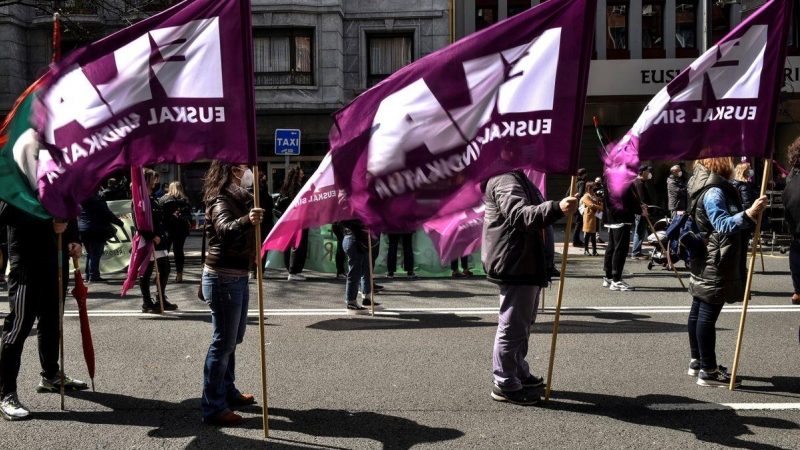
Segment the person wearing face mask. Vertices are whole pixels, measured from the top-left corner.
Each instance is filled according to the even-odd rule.
[[[212,313],[212,340],[205,360],[203,389],[201,403],[203,423],[221,426],[235,426],[242,423],[242,417],[231,410],[236,408],[255,404],[255,399],[252,394],[240,392],[234,384],[235,376],[235,353],[237,345],[242,343],[246,326],[249,301],[249,271],[258,257],[256,253],[255,228],[260,225],[264,215],[264,209],[254,207],[254,197],[245,189],[253,183],[252,171],[246,166],[222,163],[214,160],[206,176],[203,193],[208,249],[202,273],[202,294]]]
[[[137,225],[140,235],[148,242],[153,242],[159,279],[159,283],[163,297],[163,306],[165,310],[177,310],[178,306],[166,300],[165,290],[170,272],[170,262],[168,256],[170,245],[164,221],[163,210],[153,193],[159,186],[159,174],[152,169],[144,168],[144,174],[150,200],[152,221],[152,231],[144,231]],[[160,306],[157,296],[153,297],[150,292],[150,284],[154,269],[154,262],[150,261],[145,272],[140,279],[140,288],[143,298],[142,313],[161,313]]]
[[[638,172],[638,177],[634,180],[632,185],[638,201],[642,204],[647,206],[651,204],[651,200],[648,192],[644,184],[646,180],[652,180],[652,166],[641,165]],[[647,220],[641,215],[636,215],[633,233],[633,247],[631,251],[631,256],[635,258],[644,258],[645,256],[641,251],[642,245],[647,233]]]
[[[741,162],[734,168],[734,178],[732,183],[737,189],[742,200],[743,207],[746,209],[750,207],[758,196],[758,192],[755,185],[750,180],[754,175],[754,171],[748,162]]]
[[[682,169],[680,165],[675,165],[670,168],[671,175],[667,178],[668,204],[668,208],[670,211],[672,219],[685,213],[688,200],[688,190],[687,185],[683,177]]]
[[[305,264],[307,253],[309,234],[308,229],[302,230],[300,243],[297,247],[293,247],[284,252],[284,263],[289,273],[288,277],[288,281],[305,281],[305,276],[301,273]],[[297,195],[302,187],[304,173],[300,166],[294,166],[289,169],[286,175],[283,185],[280,190],[280,195],[276,206],[282,213],[286,211],[293,200]]]

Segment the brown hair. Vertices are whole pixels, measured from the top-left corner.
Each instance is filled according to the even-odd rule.
[[[746,162],[743,162],[735,166],[734,173],[734,179],[741,181],[747,181],[748,175],[747,177],[747,172],[750,168],[750,164]]]
[[[144,168],[143,170],[146,184],[148,188],[154,180],[159,180],[159,174],[155,171],[152,169],[148,168]]]
[[[789,162],[791,166],[796,168],[800,168],[800,136],[788,147],[789,158]]]
[[[236,164],[223,163],[217,160],[213,160],[206,176],[203,191],[203,200],[207,203],[215,199],[219,194],[227,183],[230,183],[229,178],[233,168],[239,165]]]
[[[733,157],[717,157],[715,158],[708,158],[695,161],[695,167],[699,165],[704,167],[710,171],[715,173],[727,179],[730,179],[733,169]]]

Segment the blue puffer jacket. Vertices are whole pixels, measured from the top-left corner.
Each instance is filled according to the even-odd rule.
[[[78,223],[78,229],[81,234],[82,240],[91,242],[94,241],[106,241],[105,229],[109,224],[113,224],[123,228],[124,223],[114,214],[110,210],[103,196],[97,195],[85,201],[81,204],[82,211]]]

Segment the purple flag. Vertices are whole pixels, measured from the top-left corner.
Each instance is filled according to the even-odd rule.
[[[423,224],[423,228],[431,240],[439,255],[442,263],[446,263],[462,256],[468,255],[474,252],[482,245],[482,232],[485,207],[482,199],[480,203],[469,209],[446,216],[433,219]],[[537,187],[546,198],[545,190],[546,178],[544,173],[531,170],[525,170],[525,174]]]
[[[291,245],[297,246],[301,230],[320,226],[337,221],[351,219],[355,217],[348,200],[341,188],[335,181],[329,153],[315,172],[309,179],[275,225],[265,240],[262,247],[262,255],[268,250],[276,250],[283,251]]]
[[[480,202],[480,192],[476,185],[494,175],[520,168],[531,168],[546,173],[570,174],[577,171],[587,82],[597,4],[595,0],[551,0],[470,36],[403,68],[362,95],[334,116],[335,124],[330,134],[332,164],[336,180],[347,193],[354,211],[374,232],[414,230],[428,220],[468,210]]]
[[[75,51],[55,65],[40,98],[40,139],[48,151],[40,152],[39,187],[42,204],[56,217],[71,217],[79,213],[79,203],[92,194],[104,178],[123,167],[165,163],[186,163],[203,157],[233,163],[255,163],[255,120],[250,2],[245,0],[195,0],[183,2],[161,13]]]
[[[122,288],[122,296],[135,284],[137,278],[143,275],[149,262],[152,258],[154,249],[153,245],[141,237],[139,231],[153,231],[152,224],[152,214],[149,196],[144,174],[142,167],[131,167],[132,193],[132,204],[134,216],[134,220],[137,230],[133,237],[131,257],[128,267],[128,274]]]
[[[700,57],[676,77],[652,99],[633,127],[617,144],[612,146],[606,157],[606,172],[610,196],[619,199],[636,176],[640,160],[663,159],[697,159],[726,156],[770,157],[773,150],[774,132],[779,94],[783,81],[788,32],[792,17],[792,1],[770,0]]]

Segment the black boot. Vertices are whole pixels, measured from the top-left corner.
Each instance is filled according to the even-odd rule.
[[[158,313],[160,312],[160,308],[154,303],[152,298],[148,297],[143,298],[142,311],[144,313]]]

